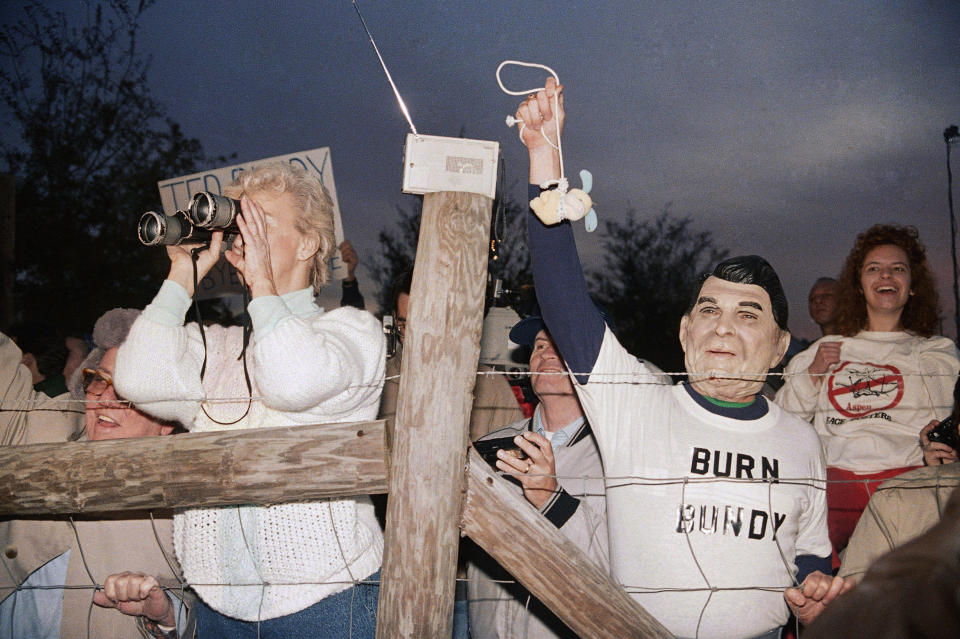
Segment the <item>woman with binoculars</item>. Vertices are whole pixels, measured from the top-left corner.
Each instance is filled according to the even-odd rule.
[[[119,392],[146,411],[165,419],[176,419],[194,431],[257,428],[376,419],[384,372],[385,340],[376,318],[364,311],[347,307],[325,312],[315,302],[316,291],[327,281],[327,262],[335,249],[332,201],[319,181],[305,171],[281,162],[245,171],[223,194],[239,200],[238,236],[224,256],[240,275],[251,299],[247,309],[253,330],[247,347],[242,327],[202,326],[183,322],[197,283],[219,259],[224,231],[214,231],[207,247],[186,244],[166,246],[171,263],[167,280],[134,325],[117,359],[115,382]],[[175,547],[187,580],[200,595],[197,632],[205,637],[373,637],[383,539],[368,496],[262,507],[238,506],[187,509],[175,515]]]

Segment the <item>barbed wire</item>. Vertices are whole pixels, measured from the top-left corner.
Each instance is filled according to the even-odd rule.
[[[779,485],[803,484],[822,491],[828,483],[864,483],[864,480],[830,480],[812,477],[742,478],[710,477],[680,477],[660,478],[656,477],[554,474],[549,476],[566,485],[579,481],[604,480],[609,490],[611,482],[629,481],[632,485],[678,485],[684,487],[693,484],[733,483],[761,485],[771,492]],[[156,528],[156,521],[152,510],[149,515],[157,546],[170,562],[171,570],[179,582],[179,586],[161,586],[165,593],[171,593],[182,599],[184,590],[189,586],[200,587],[230,587],[263,589],[272,586],[341,586],[345,588],[358,585],[380,586],[380,580],[366,578],[346,580],[255,580],[250,582],[226,583],[199,582],[187,584],[173,564]],[[704,572],[705,585],[681,587],[662,584],[621,583],[622,587],[630,594],[699,593],[708,595],[703,607],[704,611],[714,593],[735,592],[755,590],[778,594],[798,585],[795,581],[791,585],[757,583],[748,585],[722,586],[711,583]],[[42,590],[103,590],[103,584],[96,580],[92,567],[85,567],[91,583],[82,584],[66,583],[55,585],[20,585],[16,591]],[[945,486],[941,477],[895,477],[896,484],[888,488],[923,489]],[[570,493],[579,498],[604,498],[605,492],[575,490]],[[521,585],[514,579],[494,579],[488,580],[457,578],[461,582],[491,581],[503,585]],[[78,529],[74,526],[78,550],[86,563],[85,541]],[[690,556],[697,562],[697,554],[695,548],[690,544]],[[865,480],[869,483],[883,483],[888,479]],[[247,550],[252,558],[254,554],[248,545]],[[772,503],[768,503],[768,511],[773,511]],[[788,559],[784,556],[784,563],[790,568]],[[956,478],[953,483],[960,483],[960,478]],[[500,475],[512,475],[501,471]],[[684,529],[688,537],[691,531]],[[887,490],[882,486],[877,490]]]
[[[590,372],[509,370],[477,370],[476,377],[531,378],[541,376],[557,376],[573,378],[580,376],[589,376],[591,385],[604,384],[629,385],[671,385],[674,378],[688,378],[692,377],[707,378],[713,376],[725,380],[761,381],[774,378],[828,377],[831,373],[815,374],[807,372],[785,373],[768,372],[762,374],[738,376],[717,376],[715,371],[695,372],[680,371],[674,372],[652,371],[612,372],[594,371]],[[58,396],[54,398],[41,398],[30,400],[4,401],[0,406],[0,412],[35,410],[54,412],[67,409],[81,411],[81,407],[102,405],[107,407],[132,406],[133,402],[122,399],[90,399]],[[179,401],[206,403],[214,405],[253,401],[264,401],[265,397],[258,395],[230,396],[194,398]],[[400,381],[401,375],[384,376],[381,381],[343,386],[345,391],[367,388],[376,388],[387,382]],[[956,374],[933,372],[901,372],[900,377],[936,378],[941,377],[956,379]],[[657,377],[666,381],[655,381]],[[154,402],[140,402],[147,405]],[[50,406],[53,401],[57,406]]]
[[[801,477],[757,478],[753,479],[716,477],[704,478],[679,477],[667,478],[639,477],[615,477],[568,474],[555,474],[550,476],[569,486],[572,482],[602,479],[608,483],[612,480],[621,481],[628,479],[643,485],[650,485],[666,483],[684,486],[697,483],[728,483],[761,485],[768,491],[775,490],[778,484],[802,483],[822,490],[826,484],[835,482],[823,478]],[[790,587],[796,587],[796,582],[790,585],[757,583],[732,586],[714,584],[707,580],[705,585],[680,587],[664,584],[622,583],[622,587],[631,594],[696,593],[707,595],[704,610],[714,594],[724,592],[737,592],[754,590],[780,594]],[[201,587],[212,587],[223,586],[261,589],[271,586],[341,586],[345,588],[357,585],[380,586],[380,580],[365,578],[350,580],[256,580],[249,582],[227,583],[200,582],[189,585]],[[80,584],[70,583],[55,585],[23,585],[17,590],[83,590],[94,591],[103,589],[103,584],[94,578],[93,570],[88,566],[89,583]],[[895,485],[889,488],[926,489],[945,485],[942,479],[930,477],[897,477]],[[179,586],[161,586],[165,593],[171,593],[182,599],[184,590],[189,586],[176,571],[172,571],[179,581]],[[493,579],[489,580],[458,578],[459,582],[472,583],[487,581],[502,585],[521,585],[515,579]],[[579,498],[603,498],[605,493],[586,490],[575,490],[570,493]],[[150,519],[157,544],[166,557],[168,552],[161,540],[152,511]],[[78,552],[85,556],[85,540],[75,528]],[[697,554],[695,548],[690,545],[690,556],[696,560]],[[867,482],[878,483],[889,481],[884,479],[874,479]],[[858,480],[840,480],[846,483],[864,483]],[[773,511],[772,504],[768,504],[768,510]],[[952,482],[960,483],[960,477]],[[476,603],[477,597],[469,600]],[[880,486],[879,491],[888,489]]]
[[[871,486],[895,479],[896,485],[878,486],[877,491],[890,489],[917,490],[941,487],[941,478],[917,477],[833,479],[812,476],[780,477],[675,476],[550,474],[498,472],[503,476],[544,476],[553,478],[562,485],[576,482],[603,481],[604,492],[581,490],[570,493],[581,498],[604,498],[608,491],[629,487],[680,486],[681,507],[686,503],[686,491],[689,486],[717,484],[746,485],[754,484],[766,488],[767,513],[774,513],[773,492],[781,487],[798,486],[824,491],[829,484],[862,484],[869,495]],[[680,587],[667,584],[620,584],[627,592],[633,594],[698,593],[706,595],[698,620],[697,635],[706,611],[714,594],[722,592],[758,591],[780,593],[797,586],[791,560],[783,550],[775,529],[772,537],[786,569],[792,580],[791,584],[718,585],[712,582],[708,573],[701,564],[690,536],[693,529],[682,525],[690,555],[702,577],[705,585]],[[232,587],[261,589],[260,606],[262,610],[267,588],[273,586],[333,586],[347,588],[358,585],[379,586],[381,581],[368,579],[330,580],[268,580],[258,573],[258,579],[248,583],[187,583],[182,577],[170,553],[172,539],[165,544],[156,528],[152,510],[149,514],[155,542],[178,582],[177,587],[163,586],[164,593],[180,593],[180,598],[188,587]],[[56,407],[51,407],[51,399],[25,400],[2,403],[0,411],[66,411],[78,413],[88,406],[127,407],[129,402],[117,400],[58,398]],[[610,373],[594,371],[588,373],[592,384],[617,384],[626,385],[649,384],[663,385],[658,379],[708,375],[704,373],[638,371],[630,373]],[[91,567],[84,565],[90,584],[33,585],[20,583],[14,592],[34,590],[100,590],[104,584],[98,583]],[[510,370],[480,370],[476,376],[498,376],[514,378],[533,377],[541,375],[572,377],[581,373]],[[208,404],[225,404],[249,401],[251,396],[196,399]],[[752,381],[776,377],[780,378],[814,376],[806,372],[794,373],[770,373],[750,377]],[[76,545],[86,565],[85,541],[71,519]],[[901,372],[901,377],[955,377],[945,373]],[[244,536],[244,546],[251,562],[257,567],[257,555]],[[380,386],[380,381],[374,383],[349,385],[345,390]],[[337,543],[341,558],[349,571],[349,564],[338,536]],[[512,580],[487,580],[498,584],[519,585],[518,581]],[[477,579],[457,578],[457,582],[476,583]],[[400,375],[386,376],[383,381],[399,380]],[[253,401],[263,401],[263,397],[253,397]],[[1,557],[11,577],[5,558]],[[91,636],[88,616],[88,637]]]

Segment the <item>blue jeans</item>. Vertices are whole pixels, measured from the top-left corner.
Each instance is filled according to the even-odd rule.
[[[379,592],[380,570],[362,581],[371,583],[362,583],[330,596],[303,610],[289,615],[256,622],[244,621],[225,616],[215,611],[201,601],[197,600],[197,638],[205,639],[373,639],[375,635],[376,620]]]
[[[452,639],[469,639],[468,604],[466,597],[462,598],[455,599],[453,622]],[[458,581],[458,587],[461,582]]]

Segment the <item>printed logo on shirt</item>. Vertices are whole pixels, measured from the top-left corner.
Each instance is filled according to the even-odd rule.
[[[767,511],[728,504],[703,504],[683,503],[678,505],[675,533],[691,533],[727,535],[752,539],[762,539],[773,536],[786,520],[787,514],[773,512],[771,516]],[[737,479],[763,479],[778,483],[780,460],[763,456],[756,457],[746,453],[716,450],[694,446],[691,456],[690,471],[691,475],[726,477]]]
[[[772,479],[776,480],[779,476],[779,459],[762,456],[758,460],[749,454],[715,450],[705,448],[695,447],[692,452],[690,472],[697,475],[706,475],[711,474],[717,477],[732,477],[738,479]]]
[[[828,382],[828,397],[839,413],[849,418],[859,418],[874,413],[890,410],[899,404],[904,394],[904,382],[902,374],[894,365],[880,365],[867,362],[843,362],[830,376]]]
[[[699,533],[709,535],[719,534],[758,540],[768,537],[772,539],[788,517],[786,513],[773,512],[771,517],[767,511],[732,505],[700,505],[685,503],[678,506],[678,517],[675,532],[683,534]]]

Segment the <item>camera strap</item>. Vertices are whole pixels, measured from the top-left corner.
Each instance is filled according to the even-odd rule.
[[[201,315],[200,307],[196,298],[196,293],[198,290],[198,268],[197,264],[201,247],[196,247],[191,250],[192,272],[194,299],[193,307],[194,307],[196,321],[198,325],[203,347],[203,359],[200,374],[200,380],[203,381],[205,374],[207,359],[207,347],[205,335],[204,326]]]
[[[248,395],[247,405],[243,414],[235,420],[228,422],[222,422],[212,417],[206,409],[202,402],[201,409],[210,420],[221,425],[233,425],[245,418],[249,413],[252,402],[252,386],[249,375],[246,354],[252,331],[252,327],[248,312],[246,313],[242,323],[243,333],[242,348],[238,359],[243,361],[244,377]],[[207,361],[207,346],[204,325],[199,305],[195,296],[198,289],[198,269],[197,264],[202,247],[197,247],[191,250],[191,254],[193,269],[194,311],[203,347],[203,359],[200,374],[200,381],[203,382]],[[247,308],[250,302],[249,291],[244,284],[243,289],[243,309]]]

